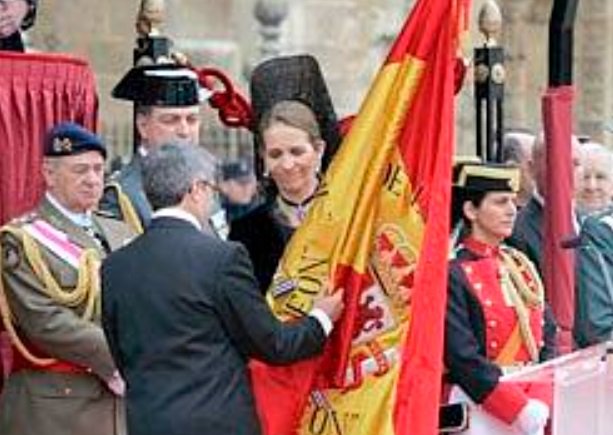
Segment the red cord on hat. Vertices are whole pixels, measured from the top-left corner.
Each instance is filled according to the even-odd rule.
[[[252,128],[252,113],[251,108],[245,97],[236,91],[234,86],[229,78],[221,71],[215,68],[208,67],[199,69],[191,67],[198,75],[200,85],[213,93],[209,99],[209,103],[213,108],[218,110],[219,119],[227,126],[236,128],[243,127],[250,129]],[[223,86],[218,90],[219,82]]]

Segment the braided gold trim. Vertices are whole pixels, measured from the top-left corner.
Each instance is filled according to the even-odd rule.
[[[81,318],[90,321],[96,313],[100,313],[100,281],[99,274],[100,260],[97,252],[93,249],[85,249],[79,260],[77,283],[76,287],[71,291],[65,291],[56,281],[43,258],[40,248],[37,242],[23,230],[15,227],[6,226],[0,230],[0,235],[7,232],[22,241],[26,258],[33,270],[35,275],[42,283],[45,294],[52,300],[60,305],[68,307],[76,307],[85,302],[85,308]],[[12,344],[23,357],[34,365],[44,366],[56,363],[55,359],[38,357],[28,350],[15,329],[16,320],[10,308],[4,287],[4,280],[0,278],[0,313],[3,325],[8,334]],[[3,271],[3,256],[0,254],[0,271]]]
[[[509,282],[503,277],[502,284],[510,297],[517,313],[520,330],[523,340],[533,361],[537,363],[539,353],[537,344],[530,326],[530,317],[529,308],[538,307],[542,307],[544,303],[544,288],[535,267],[525,255],[515,250],[506,249],[500,251],[503,264],[508,272]],[[533,291],[526,282],[523,275],[523,271],[527,271],[534,281],[536,287]]]
[[[107,183],[108,188],[112,189],[116,192],[119,208],[122,215],[122,219],[138,234],[142,234],[144,230],[141,221],[131,200],[124,192],[120,184],[116,182]]]

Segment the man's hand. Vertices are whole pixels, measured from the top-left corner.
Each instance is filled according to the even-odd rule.
[[[120,397],[124,396],[125,392],[125,383],[123,379],[117,370],[116,370],[110,378],[106,380],[106,384],[110,391],[114,393],[115,395]]]
[[[0,38],[6,38],[19,30],[24,19],[27,14],[29,6],[25,0],[0,0]]]
[[[344,294],[344,289],[338,289],[334,294],[327,296],[322,297],[314,302],[313,308],[318,308],[325,312],[328,317],[334,322],[340,317],[344,308],[343,296]]]

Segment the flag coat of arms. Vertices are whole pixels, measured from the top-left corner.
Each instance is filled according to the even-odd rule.
[[[319,188],[309,214],[288,245],[269,291],[271,305],[278,316],[287,320],[307,314],[316,298],[328,289],[344,288],[346,309],[329,340],[323,357],[275,369],[259,362],[251,362],[252,381],[264,432],[269,435],[314,434],[436,434],[442,369],[443,332],[446,295],[451,171],[454,136],[454,72],[460,35],[464,30],[469,0],[418,0],[389,54]]]

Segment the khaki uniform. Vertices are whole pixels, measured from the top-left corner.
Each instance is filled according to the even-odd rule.
[[[68,306],[57,301],[46,292],[43,282],[38,278],[26,256],[23,239],[12,233],[3,233],[1,238],[3,260],[2,279],[7,302],[13,315],[17,334],[34,356],[57,359],[64,369],[37,366],[26,359],[15,348],[16,364],[0,397],[0,433],[4,435],[112,435],[125,433],[123,402],[108,389],[105,382],[116,370],[100,324],[100,292],[96,297],[96,307],[90,319],[81,318],[86,306],[86,300],[73,306]],[[43,200],[38,211],[11,223],[9,227],[20,228],[37,220],[45,222],[66,235],[73,246],[95,250],[101,260],[105,255],[105,250],[95,238],[69,220],[47,200]],[[78,270],[50,249],[37,241],[43,261],[63,291],[69,292],[77,286]],[[132,237],[131,231],[121,222],[94,214],[94,225],[105,241],[104,246],[113,250],[125,245]],[[65,366],[79,370],[65,370]]]

